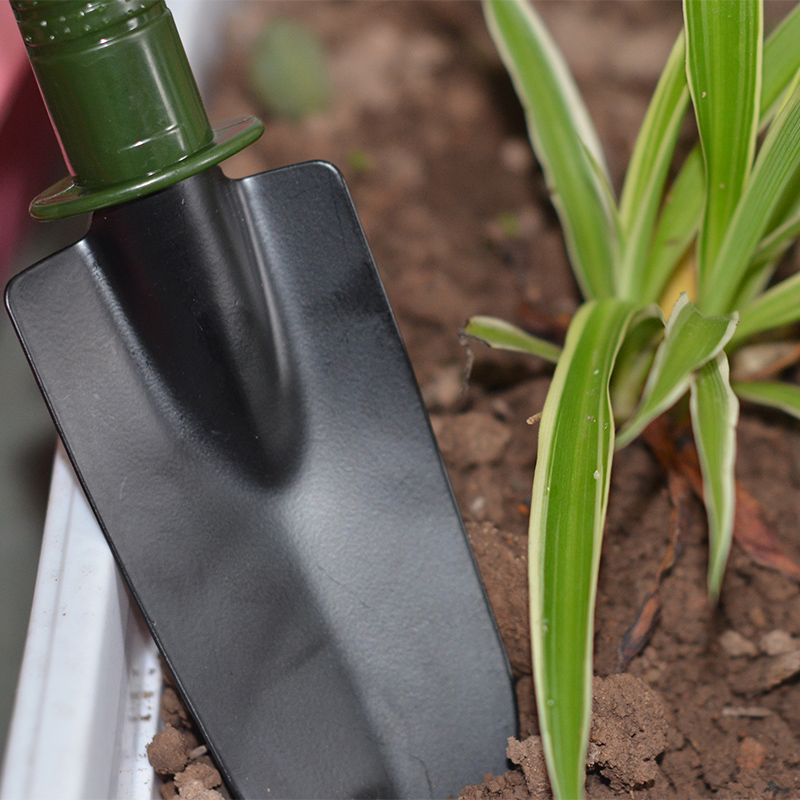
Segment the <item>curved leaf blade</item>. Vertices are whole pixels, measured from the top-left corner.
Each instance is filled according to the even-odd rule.
[[[703,478],[703,494],[708,518],[710,551],[708,581],[709,593],[714,602],[718,599],[733,535],[736,490],[734,468],[736,449],[736,425],[738,420],[739,404],[730,384],[728,359],[721,351],[717,356],[702,367],[693,377],[690,396],[690,409],[693,430]]]
[[[692,374],[718,355],[733,335],[737,322],[736,316],[707,317],[700,313],[691,303],[684,292],[676,303],[667,322],[664,339],[657,352],[639,406],[617,436],[617,449],[622,448],[635,439],[649,423],[673,405],[689,388]]]
[[[800,387],[789,383],[773,381],[754,382],[735,382],[732,388],[741,399],[760,405],[780,410],[800,420]]]
[[[624,234],[624,248],[620,262],[617,284],[618,295],[636,300],[643,300],[643,286],[646,282],[647,255],[651,247],[654,225],[663,196],[665,183],[689,100],[685,69],[685,41],[682,33],[676,41],[650,103],[634,147],[621,195],[619,216]]]
[[[541,731],[551,781],[556,798],[583,798],[585,763],[590,719],[594,609],[601,543],[607,504],[614,439],[614,426],[608,386],[616,355],[636,307],[612,298],[585,303],[574,317],[542,413],[537,461],[532,496],[529,549],[533,662]]]
[[[759,333],[793,323],[800,320],[800,273],[796,273],[769,289],[743,310],[740,315],[740,323],[732,339],[732,344],[737,345],[749,337]]]
[[[525,110],[530,136],[550,189],[553,203],[560,217],[572,266],[581,289],[588,299],[612,296],[616,242],[615,224],[609,214],[607,193],[587,155],[587,150],[595,164],[604,165],[604,159],[597,135],[564,59],[537,14],[526,0],[484,0],[484,11],[488,27]]]
[[[780,217],[785,220],[775,227],[762,239],[752,256],[751,261],[733,304],[738,308],[745,308],[757,300],[764,291],[780,260],[800,233],[800,210],[796,210]]]
[[[513,352],[517,352],[537,356],[552,363],[557,363],[561,353],[561,348],[554,344],[533,335],[512,324],[500,319],[487,316],[472,316],[463,330],[466,334],[494,348]]]
[[[649,262],[644,275],[644,283],[641,295],[643,302],[658,302],[681,261],[696,236],[703,207],[705,194],[702,155],[697,146],[690,153],[667,195],[655,232]]]
[[[622,423],[632,415],[641,398],[642,391],[653,362],[658,347],[663,339],[665,327],[665,318],[659,306],[652,304],[639,310],[632,319],[618,353],[610,386],[610,390],[615,419]]]

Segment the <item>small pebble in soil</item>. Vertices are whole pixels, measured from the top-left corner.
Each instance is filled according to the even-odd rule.
[[[745,737],[739,744],[739,750],[736,761],[738,766],[741,770],[752,771],[760,769],[767,755],[767,749],[762,743],[751,737]]]
[[[759,659],[751,666],[741,673],[731,677],[730,684],[735,693],[746,694],[769,692],[793,678],[800,673],[800,650],[791,652],[772,657],[764,656]]]
[[[747,657],[755,657],[758,653],[758,649],[755,644],[736,631],[729,628],[719,638],[719,644],[728,656],[732,658]]]
[[[764,688],[771,689],[779,685],[800,673],[800,651],[794,651],[777,656],[773,659],[766,670],[764,682]]]
[[[499,153],[501,163],[504,168],[513,174],[523,174],[530,170],[533,165],[533,156],[530,143],[525,139],[513,137],[506,140],[502,143]]]
[[[775,656],[787,654],[800,649],[800,641],[794,639],[787,631],[781,630],[773,630],[763,635],[759,641],[759,647],[762,652],[769,656]]]
[[[421,389],[427,409],[449,409],[455,405],[462,395],[464,387],[464,374],[462,365],[456,365],[443,368],[439,374]]]

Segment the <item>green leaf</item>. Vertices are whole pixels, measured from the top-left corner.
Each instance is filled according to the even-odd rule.
[[[762,382],[754,381],[742,381],[733,384],[733,389],[740,398],[752,403],[780,410],[800,420],[800,387],[785,382],[767,381]]]
[[[543,339],[532,335],[512,324],[496,318],[485,316],[473,316],[468,322],[464,330],[466,334],[485,343],[493,348],[537,356],[553,363],[558,362],[561,352],[561,348]]]
[[[770,280],[780,259],[794,241],[800,231],[800,168],[796,168],[791,176],[782,183],[777,202],[773,202],[768,221],[764,227],[761,240],[754,251],[732,302],[733,306],[741,309],[748,305],[763,292]]]
[[[607,299],[585,303],[574,317],[543,409],[532,497],[529,550],[533,663],[541,732],[551,781],[556,799],[571,800],[583,797],[585,763],[590,721],[594,607],[603,528],[607,504],[614,439],[614,427],[608,387],[614,360],[636,307],[628,303]]]
[[[682,33],[676,41],[655,91],[637,139],[627,172],[620,202],[620,218],[624,235],[624,250],[620,263],[617,285],[618,296],[641,301],[646,277],[647,256],[651,246],[655,222],[662,199],[668,171],[689,100],[685,69],[685,43]]]
[[[256,40],[249,58],[248,69],[250,87],[256,97],[270,113],[277,117],[298,121],[325,110],[332,104],[332,92],[324,46],[319,38],[308,28],[290,20],[279,17],[268,23]]]
[[[703,310],[709,313],[723,313],[731,308],[747,276],[748,267],[775,209],[782,201],[789,186],[798,179],[800,167],[800,89],[797,89],[771,125],[760,151],[751,177],[739,203],[701,297]]]
[[[796,237],[800,223],[800,171],[797,171],[792,182],[785,187],[781,201],[767,227],[768,233],[761,241],[755,254],[756,259],[765,251],[772,251],[777,252],[784,249],[783,245],[789,243]]]
[[[641,294],[642,302],[657,302],[682,258],[695,238],[704,205],[705,194],[702,155],[699,148],[694,148],[687,158],[668,194],[656,229],[650,259],[643,278],[644,284]]]
[[[698,273],[701,292],[716,267],[718,253],[752,168],[759,119],[762,57],[763,15],[760,0],[684,0],[687,47],[687,72],[705,163],[706,202],[698,245]]]
[[[591,298],[607,297],[613,294],[614,257],[616,232],[613,220],[609,217],[606,190],[601,184],[586,152],[597,165],[604,165],[604,159],[596,133],[564,59],[537,14],[526,0],[484,0],[484,10],[488,27],[513,82],[526,114],[530,136],[550,189],[552,200],[560,217],[573,269],[584,296]]]
[[[760,296],[740,313],[740,323],[732,339],[732,344],[738,345],[746,339],[759,333],[793,323],[800,320],[800,272],[795,274],[777,284]]]
[[[763,258],[770,261],[776,260],[786,252],[786,248],[793,243],[800,233],[800,208],[797,213],[791,216],[762,240],[755,253],[755,258]]]
[[[637,312],[630,322],[627,332],[617,356],[610,386],[611,397],[615,420],[623,422],[632,415],[641,397],[642,391],[653,362],[658,347],[663,339],[665,327],[664,315],[658,305],[652,304]]]
[[[664,339],[657,352],[639,406],[617,436],[617,448],[622,448],[635,439],[649,423],[673,405],[688,390],[692,374],[719,353],[732,337],[737,321],[735,315],[719,317],[706,317],[691,304],[686,294],[682,293],[675,305],[667,322]]]
[[[640,296],[644,302],[654,302],[659,300],[663,290],[695,235],[704,204],[704,181],[702,155],[699,147],[695,147],[687,158],[671,188],[658,223],[646,276],[646,285]],[[800,6],[798,4],[766,40],[763,51],[763,76],[759,125],[762,130],[773,117],[785,100],[788,90],[800,69],[800,48],[796,45],[800,38]]]
[[[769,244],[764,247],[760,245],[752,256],[751,262],[744,276],[740,282],[736,296],[730,303],[731,307],[739,309],[746,308],[762,294],[772,275],[782,254],[789,248],[791,242],[775,243],[775,247]]]
[[[763,291],[775,269],[778,262],[800,231],[800,170],[784,188],[780,201],[775,205],[765,229],[767,233],[758,245],[746,274],[737,291],[732,306],[742,309]],[[800,37],[800,3],[782,21],[765,42],[760,130],[764,129],[791,98],[800,82],[800,49],[796,46]]]
[[[774,273],[779,261],[794,242],[800,230],[800,204],[797,199],[800,195],[800,169],[784,191],[784,200],[772,214],[773,219],[783,220],[777,224],[769,223],[766,228],[770,232],[762,238],[752,255],[750,261],[740,282],[735,296],[730,306],[740,309],[748,308],[764,291]]]
[[[594,175],[597,183],[601,190],[604,203],[605,213],[612,231],[611,242],[613,263],[618,263],[620,247],[624,237],[619,214],[613,189],[605,165],[600,163],[595,159],[594,155],[588,148],[584,147],[584,151],[589,167]]]
[[[779,260],[800,233],[800,207],[794,213],[790,215],[778,226],[771,231],[760,243],[753,256],[755,264],[764,263],[774,264]]]
[[[790,12],[772,32],[765,42],[763,52],[763,78],[761,98],[761,118],[760,125],[762,129],[775,115],[793,90],[793,84],[797,81],[800,68],[800,48],[797,43],[800,39],[800,4],[796,4]]]
[[[738,419],[739,403],[730,385],[728,360],[723,351],[697,372],[692,381],[690,399],[690,408],[693,430],[703,478],[703,493],[708,519],[710,547],[708,581],[709,593],[714,601],[718,599],[732,538],[735,507],[735,483],[734,468],[736,449],[736,424]]]
[[[732,304],[738,308],[744,308],[762,293],[769,282],[782,256],[793,243],[800,232],[800,167],[782,188],[780,200],[774,206],[765,229],[766,233],[761,240],[752,255],[750,263],[747,267]]]

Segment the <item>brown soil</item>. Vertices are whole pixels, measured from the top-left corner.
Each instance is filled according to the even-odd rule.
[[[222,779],[205,746],[201,744],[194,722],[176,691],[173,679],[165,667],[163,671],[165,684],[160,703],[161,716],[165,723],[165,728],[157,734],[147,748],[148,759],[154,771],[161,777],[160,792],[163,799],[180,798],[184,800],[225,800],[230,796],[222,784]]]
[[[473,344],[474,366],[467,390],[462,387],[468,353],[459,339],[459,329],[472,313],[498,315],[558,341],[579,300],[540,173],[531,156],[519,107],[490,41],[477,2],[267,2],[243,4],[230,28],[230,45],[213,119],[263,112],[251,100],[244,77],[244,56],[263,21],[278,14],[297,19],[318,32],[328,48],[337,101],[330,111],[298,125],[270,119],[263,140],[230,162],[225,170],[234,177],[312,158],[329,159],[344,171],[418,376],[514,670],[520,706],[521,743],[512,741],[508,754],[518,769],[463,791],[462,798],[547,798],[532,688],[526,594],[526,526],[538,428],[525,421],[542,408],[552,369],[536,359],[494,353]],[[587,788],[590,798],[786,798],[800,796],[800,588],[788,578],[758,566],[734,546],[719,608],[711,608],[706,596],[706,529],[701,506],[691,506],[682,555],[662,585],[662,613],[651,639],[624,676],[614,675],[620,643],[650,588],[670,540],[670,504],[663,470],[639,441],[620,453],[615,462],[596,613],[596,698]],[[616,2],[544,3],[539,8],[567,55],[597,125],[617,189],[648,99],[681,23],[679,2]],[[800,513],[800,428],[793,422],[744,409],[740,430],[740,480],[762,504],[790,556],[800,561],[797,521]],[[785,13],[786,3],[767,8],[770,20]],[[692,126],[687,123],[683,146],[692,140]]]

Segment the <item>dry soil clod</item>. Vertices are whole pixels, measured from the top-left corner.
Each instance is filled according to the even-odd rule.
[[[188,761],[188,752],[186,746],[186,741],[182,733],[171,725],[167,724],[164,730],[158,733],[146,748],[149,761],[156,773],[160,775],[173,775],[181,771]]]
[[[668,728],[662,702],[658,695],[639,679],[626,673],[603,678],[595,678],[593,683],[594,699],[587,768],[597,770],[615,792],[629,792],[652,783],[659,776],[659,766],[656,760],[666,749]],[[542,743],[540,736],[532,736],[522,741],[511,738],[508,742],[507,755],[512,762],[520,767],[524,776],[527,794],[520,794],[519,784],[512,779],[513,771],[501,776],[487,776],[481,786],[468,786],[459,796],[459,800],[493,800],[497,798],[524,798],[528,800],[547,800],[551,797]]]

